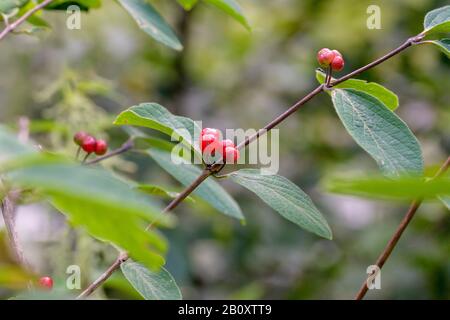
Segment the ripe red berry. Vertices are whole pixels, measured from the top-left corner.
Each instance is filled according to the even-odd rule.
[[[331,63],[331,67],[333,71],[341,71],[344,67],[344,59],[340,56],[336,56]]]
[[[213,135],[217,138],[215,139],[220,139],[220,131],[216,129],[212,128],[204,128],[203,130],[202,128],[201,136],[208,135],[208,134]]]
[[[73,138],[74,142],[78,145],[81,146],[84,140],[88,135],[86,132],[80,131],[76,133]]]
[[[49,290],[51,290],[53,287],[53,279],[51,277],[47,277],[47,276],[45,277],[41,277],[39,280],[39,286],[44,289]]]
[[[86,136],[83,141],[81,146],[83,150],[87,153],[90,153],[95,152],[96,148],[96,139],[91,136]]]
[[[317,55],[317,59],[319,63],[322,67],[328,67],[335,57],[336,54],[331,50],[327,48],[324,48],[320,50]]]
[[[107,152],[108,146],[107,142],[104,140],[100,139],[96,141],[95,153],[100,156],[105,154]]]
[[[342,59],[342,54],[337,50],[332,50],[332,51],[335,55],[336,56],[340,56]]]
[[[221,149],[222,154],[225,154],[225,151],[227,147],[233,147],[234,149],[235,145],[232,140],[228,139],[226,139],[222,141],[222,151]]]
[[[201,151],[203,152],[207,147],[213,143],[215,143],[217,140],[216,136],[212,134],[206,134],[201,136]]]
[[[234,147],[226,147],[224,152],[224,156],[225,162],[230,163],[236,163],[239,157],[239,150],[238,150]]]

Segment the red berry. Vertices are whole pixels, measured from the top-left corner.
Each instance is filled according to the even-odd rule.
[[[344,59],[340,56],[336,56],[331,63],[331,67],[333,71],[341,71],[344,67]]]
[[[225,151],[227,147],[233,147],[234,149],[235,145],[232,140],[228,139],[226,139],[222,141],[222,154],[225,154]]]
[[[239,157],[239,151],[234,147],[226,147],[224,152],[224,156],[225,162],[230,163],[236,163]]]
[[[317,59],[319,63],[322,67],[328,67],[335,57],[335,52],[327,48],[324,48],[320,50],[317,55]]]
[[[340,56],[342,59],[342,54],[337,50],[332,50],[332,51],[335,55],[336,56]]]
[[[220,139],[220,131],[216,129],[212,128],[204,128],[201,133],[201,136],[208,135],[208,134],[213,135],[217,138],[215,139]]]
[[[100,139],[96,141],[95,153],[100,156],[105,154],[107,152],[108,146],[107,142],[104,140]]]
[[[203,152],[208,146],[217,141],[217,139],[215,135],[211,134],[204,134],[206,135],[202,135],[201,140],[201,151]]]
[[[91,136],[86,136],[82,143],[81,147],[85,152],[90,153],[95,152],[96,148],[96,139]]]
[[[53,279],[51,277],[47,277],[41,277],[39,280],[39,286],[44,289],[51,290],[53,287]]]
[[[81,146],[84,140],[88,135],[86,132],[80,131],[76,133],[73,138],[74,142],[78,145]]]

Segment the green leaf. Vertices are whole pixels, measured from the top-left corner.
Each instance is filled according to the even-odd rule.
[[[198,196],[207,202],[219,211],[226,215],[242,220],[244,219],[240,207],[232,197],[211,177],[209,177],[192,193]],[[159,150],[152,149],[147,151],[152,158],[166,171],[176,179],[186,186],[190,185],[203,172],[200,168],[189,163],[182,163],[182,159],[170,153]],[[171,160],[174,160],[181,164],[176,164]]]
[[[183,47],[174,32],[158,12],[154,9],[152,5],[144,0],[118,0],[119,2],[124,8],[135,20],[141,29],[156,40],[176,50],[182,50]]]
[[[427,13],[424,20],[424,29],[423,34],[429,35],[435,33],[445,33],[450,32],[450,5],[448,5],[443,7],[433,10]]]
[[[162,268],[157,272],[153,272],[136,262],[129,260],[121,264],[121,269],[125,277],[136,290],[147,300],[182,300],[182,295],[174,279],[166,269]]]
[[[161,132],[176,139],[181,140],[186,146],[194,151],[199,159],[202,158],[201,154],[194,142],[194,139],[199,135],[201,130],[193,120],[186,117],[179,116],[175,116],[162,106],[156,103],[143,103],[139,105],[134,106],[121,113],[115,120],[114,124],[119,125],[128,125],[145,127],[160,131]]]
[[[164,264],[164,260],[160,255],[166,251],[166,242],[154,231],[149,232],[144,230],[146,220],[155,221],[164,224],[168,223],[167,216],[160,214],[161,210],[149,201],[148,197],[132,189],[129,184],[111,175],[108,171],[97,168],[89,168],[85,166],[61,164],[53,165],[36,165],[11,172],[7,177],[12,182],[26,188],[34,188],[49,196],[52,204],[69,218],[74,225],[83,226],[93,236],[104,241],[108,241],[129,252],[130,256],[142,261],[151,268],[158,268]]]
[[[232,180],[253,192],[272,208],[288,220],[309,231],[327,239],[332,239],[332,233],[325,219],[313,203],[307,194],[304,193],[300,188],[284,177],[277,175],[261,175],[258,169],[243,169],[229,174]]]
[[[67,8],[73,5],[75,5],[79,7],[81,11],[88,11],[91,9],[96,9],[100,8],[102,4],[101,0],[55,0],[44,8],[44,9],[49,10],[67,10]],[[40,0],[41,3],[44,0]]]
[[[1,0],[0,3],[0,13],[8,14],[9,13],[14,9],[16,8],[20,8],[26,5],[29,1],[30,0]]]
[[[251,29],[247,20],[244,15],[240,6],[235,0],[204,0],[204,2],[208,3],[215,6],[229,15],[242,24],[245,28],[249,30]]]
[[[431,44],[437,46],[442,52],[446,54],[449,59],[450,57],[450,39],[448,38],[444,38],[446,39],[436,40],[428,40],[420,42],[420,44]]]
[[[445,196],[441,196],[437,198],[446,206],[446,208],[450,210],[450,196],[444,197]]]
[[[372,198],[389,199],[395,199],[408,200],[418,198],[430,199],[442,195],[450,195],[450,179],[446,178],[438,178],[428,181],[420,177],[413,177],[407,176],[394,179],[387,179],[383,177],[374,176],[376,177],[356,177],[351,179],[347,178],[332,178],[326,182],[326,187],[330,192],[353,195]]]
[[[148,194],[168,199],[172,199],[176,198],[179,194],[178,192],[170,191],[160,186],[147,184],[141,184],[136,187],[138,190]],[[185,199],[194,203],[194,199],[189,196]]]
[[[180,5],[186,10],[190,10],[197,4],[198,0],[177,0]]]
[[[36,152],[31,146],[21,143],[14,134],[4,127],[0,125],[0,166],[8,162],[12,162],[15,159],[34,154]]]
[[[334,106],[342,122],[349,133],[361,147],[373,157],[380,167],[383,173],[390,176],[400,176],[405,174],[422,175],[423,171],[423,162],[421,149],[417,140],[405,123],[394,113],[388,109],[377,99],[366,93],[351,89],[336,89],[332,91],[332,98]]]
[[[333,87],[335,88],[346,89],[346,88],[353,89],[364,92],[378,99],[391,110],[395,110],[399,106],[399,102],[398,97],[395,93],[381,85],[377,83],[373,82],[368,82],[364,80],[356,79],[349,79]],[[325,74],[320,70],[316,70],[316,77],[319,83],[323,84],[325,80]]]

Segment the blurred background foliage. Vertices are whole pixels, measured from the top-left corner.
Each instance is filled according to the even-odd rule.
[[[220,11],[203,4],[186,13],[175,1],[155,0],[154,5],[175,29],[185,48],[181,53],[158,44],[137,28],[134,21],[113,1],[104,1],[103,8],[82,14],[82,30],[66,30],[64,12],[44,12],[53,30],[36,33],[37,37],[10,35],[0,43],[0,120],[13,127],[20,116],[30,117],[33,137],[45,148],[75,153],[71,137],[76,130],[85,130],[108,139],[112,146],[119,146],[126,138],[125,132],[110,125],[115,116],[127,107],[142,102],[158,102],[175,113],[203,121],[204,126],[221,128],[260,128],[315,86],[315,53],[322,47],[336,48],[347,58],[344,73],[373,60],[421,31],[425,13],[448,2],[433,0],[363,1],[345,0],[240,0],[252,28],[252,33]],[[174,276],[187,299],[235,298],[240,299],[345,299],[353,297],[365,277],[367,266],[373,263],[400,221],[409,203],[367,200],[330,194],[321,183],[327,176],[372,173],[377,170],[374,161],[356,145],[340,123],[327,96],[323,93],[282,125],[280,133],[280,172],[308,192],[324,213],[334,233],[334,241],[324,240],[306,232],[275,214],[253,195],[236,185],[224,184],[240,204],[248,220],[245,226],[216,212],[201,201],[187,202],[176,209],[179,219],[178,228],[164,232],[170,242],[167,268]],[[381,83],[399,95],[400,107],[397,111],[420,140],[427,166],[438,165],[450,152],[450,95],[449,60],[435,48],[420,45],[363,74],[360,78]],[[371,290],[367,296],[372,299],[397,298],[450,298],[450,214],[440,203],[430,202],[423,205],[382,272],[382,290]],[[18,229],[27,256],[40,273],[52,275],[58,287],[64,287],[67,266],[74,264],[81,266],[83,288],[115,258],[115,250],[68,226],[63,216],[40,204],[30,204],[18,208]],[[104,164],[142,182],[169,185],[176,191],[180,186],[143,154],[130,154],[121,159],[113,159]],[[0,246],[0,298],[7,298],[14,294],[24,276],[20,270],[1,267],[7,256],[6,248]],[[116,273],[94,297],[130,299],[139,297],[120,274]],[[373,4],[381,6],[382,30],[370,30],[366,28],[367,7]]]

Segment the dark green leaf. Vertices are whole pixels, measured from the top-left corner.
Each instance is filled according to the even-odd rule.
[[[450,57],[450,39],[446,38],[447,39],[435,40],[428,40],[420,42],[420,44],[432,44],[438,47],[442,52],[446,54],[449,59]]]
[[[67,8],[74,5],[79,7],[81,11],[88,11],[91,9],[96,9],[100,8],[102,3],[101,0],[56,0],[51,3],[44,8],[47,10],[67,10]],[[40,0],[41,3],[44,0]]]
[[[360,91],[366,92],[368,94],[373,96],[378,99],[384,104],[391,110],[395,110],[399,105],[399,101],[397,95],[388,89],[381,85],[377,83],[373,82],[368,82],[364,80],[356,79],[349,79],[333,87],[343,89],[347,88],[354,89]],[[321,70],[316,70],[316,77],[320,84],[324,83],[325,79],[325,75]]]
[[[261,175],[259,170],[255,169],[244,169],[230,174],[232,180],[253,192],[263,200],[267,204],[284,217],[290,221],[311,232],[328,239],[332,239],[332,233],[325,219],[313,203],[307,194],[304,193],[300,188],[284,177],[277,175]]]
[[[183,47],[174,32],[158,12],[154,9],[152,5],[144,0],[118,0],[119,2],[135,20],[141,29],[156,40],[176,50],[182,50]]]
[[[211,177],[209,177],[195,190],[193,194],[198,196],[207,202],[215,208],[226,215],[242,220],[244,219],[240,207],[230,195]],[[186,186],[190,185],[203,172],[200,168],[189,163],[181,164],[176,164],[171,160],[175,159],[178,163],[182,163],[182,159],[170,153],[159,150],[152,149],[147,151],[153,159],[166,171],[176,179]]]
[[[157,272],[153,272],[136,262],[129,260],[121,264],[121,269],[124,275],[134,288],[147,300],[182,300],[182,295],[174,279],[166,269],[162,268]]]
[[[160,267],[165,262],[161,255],[166,249],[166,242],[156,233],[152,231],[148,232],[144,230],[145,220],[156,221],[163,224],[168,223],[167,216],[160,214],[161,210],[149,201],[148,197],[132,189],[129,184],[113,176],[105,170],[76,165],[60,164],[53,165],[36,165],[11,172],[7,177],[11,182],[27,188],[35,188],[49,196],[52,204],[69,218],[73,224],[85,227],[90,234],[102,240],[111,242],[129,252],[130,256],[144,262],[148,266],[154,268]]]
[[[445,33],[450,32],[450,5],[448,5],[443,7],[433,10],[427,13],[424,20],[424,34],[428,34],[427,35],[435,33]]]
[[[235,0],[204,0],[205,2],[215,6],[229,15],[239,22],[246,28],[250,31],[250,27],[247,20],[244,15],[240,6]]]
[[[400,176],[405,174],[422,175],[423,171],[423,162],[421,149],[417,140],[404,122],[377,99],[366,93],[351,89],[336,89],[332,91],[332,98],[334,106],[342,122],[349,133],[361,147],[369,153],[376,161],[382,170],[384,174],[392,176]]]

